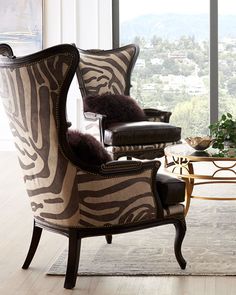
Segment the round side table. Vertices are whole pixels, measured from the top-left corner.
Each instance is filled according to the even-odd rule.
[[[200,185],[211,184],[223,183],[227,184],[231,183],[236,183],[236,155],[232,157],[220,157],[215,149],[210,148],[206,151],[196,151],[192,148],[186,144],[176,144],[178,145],[169,146],[165,148],[165,168],[167,172],[180,178],[184,180],[186,184],[185,195],[185,216],[188,211],[190,206],[191,198],[201,199],[206,200],[236,200],[236,197],[217,197],[197,196],[193,196],[192,194],[194,186]],[[213,163],[214,171],[195,172],[195,163],[199,163],[205,162],[207,166]]]

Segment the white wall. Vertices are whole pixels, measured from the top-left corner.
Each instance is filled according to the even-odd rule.
[[[77,33],[76,24],[76,0],[44,0],[44,10],[43,33],[43,47],[46,48],[59,44],[64,43],[76,43],[76,31]],[[77,108],[80,104],[80,96],[79,89],[75,78],[72,83],[68,94],[67,103],[67,109],[68,117],[69,121],[71,121],[73,126],[77,128],[83,129],[82,125],[83,121],[77,119],[82,118],[81,107]]]
[[[44,0],[43,17],[43,46],[44,48],[63,43],[74,43],[79,47],[84,49],[93,48],[108,49],[112,47],[112,17],[111,0]],[[71,86],[68,96],[67,108],[68,116],[74,127],[83,129],[82,102],[76,78],[74,79]],[[11,139],[11,135],[8,129],[7,121],[3,112],[2,105],[0,105],[0,116],[1,120],[0,125],[0,149],[8,149],[12,148]]]
[[[0,102],[0,150],[14,150],[13,140],[12,139],[12,135],[9,126],[8,119],[5,112],[2,102]]]
[[[76,43],[78,47],[85,49],[91,48],[110,49],[112,46],[112,0],[44,0],[44,48],[61,43]]]
[[[76,43],[78,47],[85,49],[95,48],[102,49],[108,49],[112,48],[112,0],[80,0],[76,2],[76,26],[77,30],[76,37]]]
[[[112,47],[112,29],[111,0],[44,0],[44,48],[62,43],[75,43],[80,48],[86,49],[91,48],[96,48],[107,49]],[[67,110],[69,119],[75,127],[83,130],[82,102],[79,90],[77,80],[74,78],[68,95]]]

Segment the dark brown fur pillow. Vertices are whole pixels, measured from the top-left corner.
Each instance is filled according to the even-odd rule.
[[[107,124],[119,122],[129,122],[142,121],[146,119],[144,111],[142,110],[134,99],[128,96],[113,94],[103,94],[105,95],[90,96],[84,97],[84,112],[92,112],[102,114],[107,116],[106,121]]]
[[[99,141],[96,140],[92,135],[88,134],[84,134],[80,132],[77,130],[68,130],[68,141],[72,149],[72,150],[78,159],[79,160],[89,165],[100,165],[112,160],[111,156],[108,153],[104,148]]]

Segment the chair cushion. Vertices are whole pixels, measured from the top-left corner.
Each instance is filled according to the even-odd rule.
[[[163,174],[157,173],[156,178],[156,185],[157,191],[161,200],[163,207],[167,207],[168,206],[177,204],[180,202],[184,202],[185,198],[185,182],[179,179]]]
[[[115,94],[103,94],[105,95],[89,96],[85,97],[83,101],[84,101],[84,112],[91,112],[106,115],[106,119],[105,121],[107,125],[117,122],[132,122],[145,120],[146,116],[143,110],[142,110],[134,99],[128,96]]]
[[[84,134],[80,132],[77,130],[68,130],[68,141],[71,147],[71,148],[75,155],[78,160],[83,162],[89,165],[100,165],[112,160],[112,158],[101,144],[100,142],[95,139],[92,135],[88,134]]]
[[[173,126],[168,123],[159,122],[141,121],[142,122],[120,123],[116,123],[112,124],[105,130],[104,137],[104,143],[107,145],[117,145],[115,146],[124,145],[132,145],[160,143],[171,142],[179,141],[181,137],[181,128]]]

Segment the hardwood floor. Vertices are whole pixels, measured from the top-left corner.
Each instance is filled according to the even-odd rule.
[[[236,277],[161,277],[78,277],[75,289],[72,291],[63,289],[64,277],[57,277],[47,276],[45,273],[54,260],[65,246],[67,242],[66,238],[55,234],[44,231],[40,242],[39,247],[31,266],[28,270],[22,270],[21,267],[24,261],[30,241],[31,235],[32,219],[30,206],[25,191],[20,169],[14,152],[4,152],[0,151],[0,165],[1,169],[0,178],[0,273],[0,294],[7,295],[31,295],[64,294],[97,295],[170,295],[232,295],[236,294]]]

